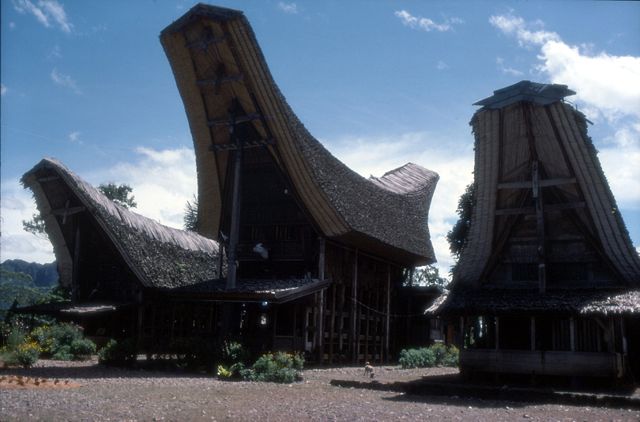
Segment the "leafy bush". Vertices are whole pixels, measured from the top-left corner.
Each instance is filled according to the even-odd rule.
[[[91,341],[84,338],[81,328],[73,324],[67,323],[60,323],[56,324],[39,326],[30,333],[29,337],[38,344],[41,349],[43,354],[49,356],[55,360],[65,360],[82,359],[95,353],[96,345]]]
[[[71,343],[70,348],[71,353],[75,359],[84,359],[90,356],[96,352],[96,347],[95,343],[88,339],[76,339]]]
[[[66,345],[62,345],[62,346],[57,347],[55,352],[51,357],[52,360],[66,361],[70,361],[74,359],[74,355],[72,354],[70,346]]]
[[[286,383],[290,383],[296,381],[300,381],[302,378],[299,371],[303,368],[304,362],[304,358],[298,354],[291,354],[283,352],[277,352],[274,354],[270,353],[263,355],[255,362],[251,368],[241,370],[240,372],[243,378],[247,380]]]
[[[13,351],[15,358],[19,364],[26,368],[31,366],[38,360],[40,353],[40,349],[36,343],[32,341],[28,342],[25,342],[21,344]]]
[[[229,342],[225,341],[222,346],[220,354],[222,364],[231,365],[238,363],[244,363],[248,358],[248,352],[241,343],[237,342]]]
[[[459,352],[457,348],[452,345],[448,347],[441,343],[437,343],[429,347],[414,349],[404,349],[400,352],[399,363],[403,369],[412,368],[419,368],[439,366],[447,366],[454,367],[458,365],[458,358]]]
[[[104,347],[98,351],[99,363],[107,365],[127,365],[136,361],[136,353],[134,341],[131,339],[126,339],[119,342],[111,338]]]

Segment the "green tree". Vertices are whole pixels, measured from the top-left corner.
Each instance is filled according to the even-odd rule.
[[[474,182],[466,187],[465,191],[461,196],[458,203],[457,213],[459,218],[453,228],[448,232],[446,237],[449,244],[450,250],[453,255],[458,259],[466,244],[468,236],[473,210],[476,200],[476,186]]]
[[[198,230],[198,200],[194,194],[193,202],[187,201],[185,207],[185,214],[183,219],[184,223],[184,229],[188,231],[194,231],[194,232]]]
[[[136,208],[137,204],[135,201],[135,197],[132,194],[132,187],[126,184],[117,185],[110,182],[105,184],[104,183],[99,185],[98,188],[106,197],[120,205],[126,208]]]
[[[409,285],[416,286],[434,286],[442,288],[446,287],[449,282],[446,278],[441,277],[439,273],[439,269],[433,265],[427,265],[427,266],[415,268],[409,281]]]
[[[31,220],[22,220],[23,230],[38,236],[45,234],[45,225],[44,220],[40,214],[33,214]]]
[[[104,184],[100,184],[98,188],[106,197],[126,208],[134,208],[137,206],[134,195],[132,193],[132,189],[129,185],[125,184],[116,185],[115,183],[108,183]],[[43,217],[39,214],[33,214],[32,219],[30,220],[23,220],[22,223],[24,230],[35,235],[45,235],[45,225]]]

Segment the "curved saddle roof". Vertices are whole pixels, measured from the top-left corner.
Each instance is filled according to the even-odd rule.
[[[249,22],[240,11],[199,4],[161,32],[160,38],[170,63],[187,113],[195,147],[199,190],[199,220],[203,234],[216,239],[219,231],[224,187],[232,148],[229,131],[232,117],[245,134],[250,134],[252,144],[264,146],[290,181],[298,199],[322,234],[407,265],[422,265],[435,261],[428,228],[428,211],[438,178],[436,173],[410,163],[379,178],[365,179],[340,162],[309,133],[290,108],[273,79]]]
[[[170,228],[118,205],[55,159],[45,158],[24,175],[21,180],[24,186],[32,190],[39,210],[45,221],[45,229],[53,245],[60,274],[60,282],[64,285],[70,284],[73,270],[72,252],[64,237],[62,225],[71,213],[82,211],[89,213],[113,244],[132,271],[146,287],[173,288],[198,283],[218,277],[217,268],[218,243],[193,232]]]

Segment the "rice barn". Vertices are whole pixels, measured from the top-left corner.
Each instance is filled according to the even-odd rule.
[[[563,99],[575,93],[563,85],[548,85],[523,81],[496,91],[494,95],[475,104],[481,106],[471,121],[475,138],[475,195],[467,242],[461,252],[449,294],[443,296],[427,311],[449,321],[449,337],[461,346],[460,365],[462,371],[540,376],[596,377],[614,379],[640,374],[640,260],[633,246],[599,162],[594,145],[588,135],[586,117]]]

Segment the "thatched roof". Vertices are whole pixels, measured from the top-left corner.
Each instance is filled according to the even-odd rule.
[[[161,33],[161,41],[173,70],[185,107],[194,141],[199,185],[199,220],[203,234],[214,238],[218,237],[224,185],[230,154],[223,146],[229,143],[228,119],[230,105],[235,98],[245,113],[244,132],[254,134],[265,143],[272,156],[291,182],[295,195],[311,217],[315,226],[327,237],[334,238],[407,265],[427,264],[435,260],[428,229],[428,209],[439,175],[413,163],[377,179],[367,180],[351,170],[332,155],[308,132],[290,108],[274,81],[252,29],[242,12],[199,4]]]
[[[327,287],[329,280],[322,280],[307,278],[298,279],[291,278],[287,279],[242,279],[234,289],[227,289],[225,279],[217,279],[195,284],[170,291],[174,297],[189,298],[205,298],[209,300],[230,301],[266,301],[270,303],[284,303],[321,290]]]
[[[640,260],[627,231],[598,159],[596,150],[587,133],[587,123],[584,115],[562,100],[573,92],[563,85],[546,85],[523,81],[512,86],[496,91],[494,95],[477,103],[485,106],[476,112],[471,122],[475,136],[475,168],[476,200],[467,241],[454,273],[454,283],[471,284],[491,283],[493,273],[501,262],[538,263],[538,234],[536,234],[536,213],[532,198],[533,162],[539,163],[540,189],[544,202],[546,263],[593,263],[603,267],[608,276],[607,286],[640,286]]]
[[[528,315],[539,313],[546,314],[571,315],[603,315],[640,314],[640,290],[556,290],[542,294],[537,291],[496,289],[481,289],[477,290],[462,290],[440,296],[425,312],[429,315],[515,315],[519,314]]]
[[[45,221],[46,231],[53,245],[60,272],[60,282],[64,285],[70,285],[72,273],[72,254],[63,235],[63,217],[56,211],[70,206],[74,208],[83,207],[117,249],[131,270],[139,279],[144,286],[156,288],[173,288],[206,281],[217,277],[218,247],[216,242],[195,233],[171,228],[127,209],[115,203],[56,160],[45,158],[22,177],[22,184],[33,191],[38,208]]]

